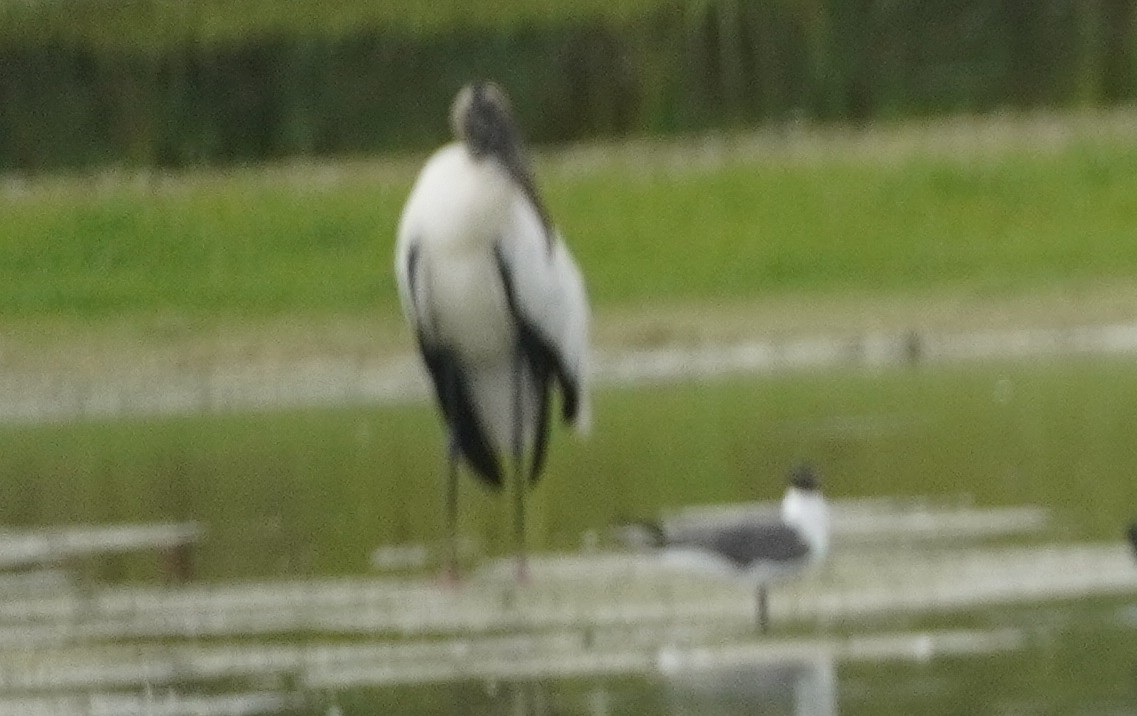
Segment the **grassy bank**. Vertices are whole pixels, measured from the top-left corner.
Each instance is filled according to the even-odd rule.
[[[538,164],[548,202],[577,254],[599,309],[659,301],[732,301],[817,292],[889,294],[933,290],[996,295],[1127,280],[1137,273],[1137,245],[1131,239],[1133,215],[1137,215],[1137,140],[1078,133],[1069,138],[958,152],[900,149],[893,155],[862,151],[855,138],[807,160],[787,154],[726,156],[706,161],[697,154],[639,147],[642,161],[583,163],[547,158]],[[96,178],[9,183],[0,200],[0,321],[107,321],[170,315],[196,320],[240,320],[292,314],[394,316],[397,312],[390,260],[398,214],[418,164],[418,157],[386,161],[192,175]],[[823,135],[796,137],[794,146],[825,145]]]
[[[772,378],[608,391],[600,394],[594,437],[581,443],[561,433],[554,437],[549,473],[533,494],[531,544],[536,548],[577,548],[582,530],[603,528],[616,516],[646,515],[688,503],[778,498],[783,472],[803,458],[818,464],[834,497],[971,494],[978,505],[1033,503],[1052,507],[1062,533],[1075,538],[1114,538],[1132,514],[1137,495],[1131,475],[1137,452],[1127,433],[1137,418],[1137,370],[1129,362],[1081,361],[1067,364],[1010,365],[869,373],[801,374]],[[426,405],[374,410],[333,410],[3,429],[0,439],[0,524],[23,525],[159,519],[200,519],[209,526],[209,538],[199,561],[205,577],[351,572],[365,569],[370,549],[382,543],[432,541],[440,535],[441,434],[433,411]],[[463,478],[463,530],[492,553],[510,549],[509,504]],[[155,574],[151,559],[106,565],[107,577],[148,578]]]

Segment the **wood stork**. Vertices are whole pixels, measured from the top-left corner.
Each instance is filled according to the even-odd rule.
[[[553,384],[559,385],[561,416],[584,434],[591,423],[588,385],[589,307],[583,278],[540,197],[508,99],[498,84],[478,81],[461,88],[452,106],[451,121],[456,141],[439,148],[425,163],[407,200],[399,223],[395,254],[395,269],[402,308],[414,331],[448,432],[448,469],[445,500],[449,577],[456,578],[457,465],[464,461],[487,486],[503,488],[502,452],[509,451],[514,479],[514,524],[519,579],[525,579],[525,488],[542,474],[549,434],[550,395]]]
[[[665,562],[682,568],[715,575],[742,579],[754,585],[757,591],[757,627],[764,633],[768,625],[768,585],[789,577],[820,562],[828,554],[830,527],[828,505],[821,492],[819,480],[814,470],[802,465],[791,473],[778,518],[770,520],[748,519],[726,524],[687,526],[671,532],[658,523],[640,522],[618,526],[619,536],[627,543],[660,550]]]

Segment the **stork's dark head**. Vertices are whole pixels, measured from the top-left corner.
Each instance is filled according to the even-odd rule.
[[[454,100],[451,113],[452,127],[456,138],[464,142],[475,157],[490,155],[507,156],[517,153],[520,143],[520,134],[513,116],[510,102],[504,91],[496,83],[480,81],[468,84],[461,89]]]
[[[815,492],[820,490],[820,480],[816,472],[813,467],[807,464],[802,464],[794,469],[790,474],[788,484],[793,487],[803,491]]]

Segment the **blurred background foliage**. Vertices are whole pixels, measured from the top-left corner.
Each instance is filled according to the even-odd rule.
[[[293,156],[322,156],[423,149],[444,138],[446,110],[456,88],[471,76],[495,77],[511,90],[531,140],[544,143],[634,134],[683,132],[792,121],[865,121],[956,112],[1102,106],[1133,99],[1137,92],[1137,3],[1132,0],[763,0],[499,0],[495,2],[332,0],[1,0],[0,5],[0,171],[38,172],[103,166],[170,167],[222,165]]]

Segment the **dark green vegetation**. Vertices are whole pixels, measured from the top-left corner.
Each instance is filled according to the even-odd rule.
[[[886,159],[868,158],[875,135],[868,135],[869,153],[846,148],[816,159],[770,158],[679,169],[671,148],[644,149],[642,161],[585,169],[539,161],[548,201],[589,279],[592,298],[598,307],[633,307],[667,297],[670,302],[748,299],[823,291],[836,295],[849,290],[901,295],[923,289],[996,295],[1127,280],[1137,273],[1137,242],[1132,241],[1133,217],[1137,215],[1137,146],[1125,140],[1084,139],[1060,146],[1000,150],[984,158],[913,152]],[[418,161],[160,177],[135,182],[113,178],[92,191],[84,181],[34,183],[0,195],[0,318],[33,321],[131,319],[166,313],[196,319],[251,319],[281,314],[397,316],[391,257],[397,218]]]
[[[97,165],[192,166],[272,158],[399,150],[437,143],[446,109],[457,87],[472,76],[497,77],[514,93],[525,128],[539,142],[727,127],[800,118],[840,121],[1013,108],[1104,106],[1137,96],[1137,3],[1131,0],[1079,3],[1068,0],[970,0],[954,3],[890,3],[841,0],[766,2],[703,0],[436,2],[179,0],[61,0],[0,4],[0,170],[40,171]]]
[[[614,517],[644,515],[690,503],[778,498],[785,470],[804,458],[820,466],[832,497],[971,494],[978,505],[1035,503],[1053,508],[1061,534],[1074,538],[1116,539],[1137,505],[1137,484],[1131,478],[1137,447],[1129,434],[1137,420],[1137,369],[1128,361],[1046,363],[797,375],[600,392],[594,435],[585,443],[560,433],[554,438],[548,475],[534,492],[531,543],[537,549],[577,549],[583,530],[604,528]],[[370,550],[379,544],[436,540],[440,535],[441,430],[431,406],[334,410],[11,428],[0,430],[0,523],[24,525],[163,519],[199,519],[210,529],[199,560],[204,578],[350,573],[365,570]],[[465,478],[462,528],[491,553],[510,549],[509,505]],[[152,577],[153,563],[131,561],[111,576]]]

